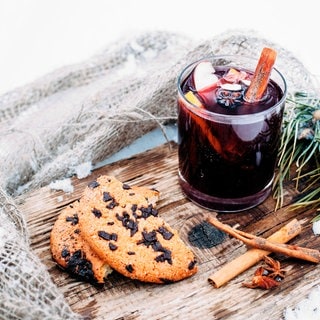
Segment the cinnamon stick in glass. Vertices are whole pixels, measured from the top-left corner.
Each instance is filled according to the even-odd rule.
[[[253,103],[261,99],[267,87],[269,80],[276,58],[277,54],[275,50],[271,48],[265,47],[262,51],[252,80],[250,85],[245,95],[245,100],[248,102]]]

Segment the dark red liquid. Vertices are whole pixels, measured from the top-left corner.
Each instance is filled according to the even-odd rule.
[[[222,211],[241,210],[241,204],[238,208],[227,205],[234,200],[237,204],[237,199],[246,198],[256,195],[259,197],[259,192],[266,188],[270,188],[274,173],[280,139],[283,108],[277,108],[271,114],[246,123],[239,121],[232,124],[215,121],[215,115],[204,117],[189,109],[185,100],[180,97],[178,102],[179,168],[182,186],[187,195],[205,207],[210,207],[210,198],[222,198],[220,204],[215,204],[214,209]],[[226,108],[216,103],[214,91],[207,101],[199,97],[207,110],[221,114],[231,114],[237,117],[237,115],[252,114],[266,110],[276,104],[283,96],[283,90],[274,82],[270,81],[266,96],[259,103],[249,104],[244,101],[242,105],[232,108]],[[182,92],[194,91],[192,72],[181,85]],[[225,73],[228,69],[218,69],[219,74]],[[244,207],[248,206],[247,202]]]

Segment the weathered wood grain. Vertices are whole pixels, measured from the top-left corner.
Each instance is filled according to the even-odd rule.
[[[80,197],[85,186],[97,176],[103,174],[114,175],[119,179],[130,184],[153,187],[161,191],[161,199],[158,204],[159,212],[167,222],[179,231],[181,236],[189,245],[188,234],[193,226],[202,222],[207,215],[213,213],[198,207],[186,199],[180,190],[177,175],[177,146],[173,143],[166,144],[133,157],[104,167],[95,171],[88,177],[81,180],[73,178],[74,192],[70,194],[51,190],[47,186],[16,199],[27,220],[31,237],[32,247],[47,267],[54,281],[63,293],[73,310],[91,319],[220,319],[281,319],[285,308],[293,306],[307,296],[311,288],[320,284],[319,266],[281,256],[273,256],[282,261],[283,266],[291,268],[281,286],[268,292],[258,289],[249,289],[241,286],[242,282],[250,280],[256,267],[250,269],[219,289],[215,289],[208,281],[208,277],[227,262],[246,251],[246,247],[237,240],[229,237],[222,243],[206,250],[191,246],[199,262],[199,271],[195,276],[177,283],[166,285],[156,285],[130,280],[114,272],[109,277],[105,285],[100,287],[77,281],[56,266],[51,257],[49,246],[50,231],[60,209]],[[274,212],[274,200],[270,196],[262,205],[242,213],[224,214],[218,215],[219,220],[232,225],[239,224],[241,229],[264,237],[268,236],[295,217],[303,221],[303,233],[290,242],[312,248],[320,248],[320,238],[313,235],[309,221],[316,215],[313,210],[291,211],[286,207]],[[288,194],[294,196],[295,192],[288,186]],[[290,195],[286,204],[290,203]]]

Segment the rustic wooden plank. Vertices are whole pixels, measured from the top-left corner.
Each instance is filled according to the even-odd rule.
[[[188,235],[193,227],[203,221],[207,215],[213,213],[197,206],[185,198],[179,187],[177,173],[177,144],[169,143],[96,170],[88,177],[84,179],[73,178],[74,192],[67,194],[61,191],[54,191],[46,187],[15,199],[26,217],[30,233],[32,247],[47,267],[54,281],[63,293],[74,311],[93,319],[198,319],[281,319],[284,307],[293,306],[307,296],[310,289],[320,283],[319,266],[281,256],[275,256],[282,262],[283,266],[291,268],[282,284],[272,291],[243,288],[240,283],[250,280],[256,267],[252,268],[219,289],[213,288],[207,279],[215,271],[232,259],[245,252],[247,248],[238,240],[228,237],[220,245],[203,249],[191,245],[199,263],[199,272],[194,276],[179,282],[167,285],[156,285],[131,280],[113,272],[104,286],[96,286],[78,281],[59,269],[52,260],[49,245],[50,232],[54,222],[61,209],[81,196],[82,191],[89,181],[102,174],[114,175],[119,179],[134,185],[142,185],[158,189],[162,193],[158,206],[159,212],[167,222],[179,231],[182,238],[190,245]],[[274,212],[274,201],[271,196],[261,205],[245,212],[219,215],[221,221],[231,224],[239,224],[242,230],[266,237],[295,217],[303,220],[303,232],[293,242],[298,245],[303,245],[312,248],[320,248],[320,238],[313,235],[309,222],[315,214],[312,210],[291,211],[286,207]],[[288,185],[288,193],[294,197],[295,191]]]

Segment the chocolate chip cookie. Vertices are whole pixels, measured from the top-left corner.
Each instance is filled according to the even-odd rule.
[[[96,253],[95,254],[85,240],[83,240],[79,226],[79,202],[78,200],[61,211],[54,225],[50,235],[50,245],[52,256],[59,266],[66,270],[71,274],[82,280],[97,283],[104,283],[106,276],[112,272],[112,270],[105,261],[101,260]]]
[[[89,184],[80,200],[79,211],[79,227],[82,237],[99,257],[103,261],[113,269],[130,278],[152,283],[168,283],[181,280],[191,276],[197,272],[196,258],[191,250],[182,240],[177,231],[170,227],[159,215],[155,205],[159,197],[159,191],[141,187],[132,187],[110,176],[102,176]]]

